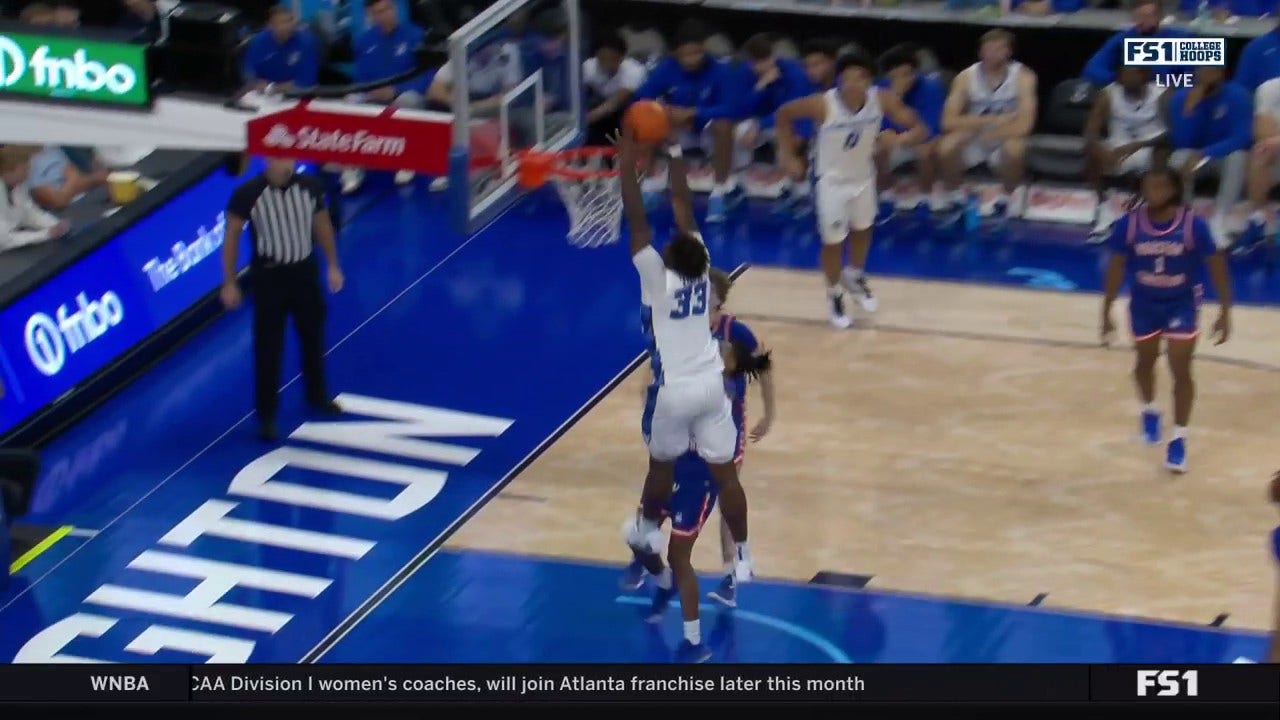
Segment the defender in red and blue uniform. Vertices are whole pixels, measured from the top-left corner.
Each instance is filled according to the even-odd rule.
[[[1230,328],[1231,289],[1225,260],[1218,250],[1208,223],[1184,204],[1182,178],[1178,173],[1164,166],[1149,171],[1142,179],[1140,205],[1114,223],[1110,241],[1111,257],[1104,282],[1103,339],[1106,344],[1115,330],[1109,312],[1129,269],[1130,285],[1130,318],[1137,359],[1133,373],[1142,404],[1141,425],[1143,438],[1149,445],[1160,443],[1160,415],[1156,407],[1154,369],[1164,339],[1174,386],[1174,432],[1167,448],[1166,467],[1178,473],[1186,470],[1186,434],[1195,394],[1190,365],[1199,333],[1198,320],[1204,270],[1208,271],[1222,309],[1213,329],[1218,345],[1226,341]]]

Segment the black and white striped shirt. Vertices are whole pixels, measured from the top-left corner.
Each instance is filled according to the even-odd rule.
[[[319,181],[310,176],[294,175],[284,186],[272,185],[264,175],[260,175],[239,186],[233,193],[227,207],[227,213],[249,221],[252,225],[254,240],[254,264],[267,266],[291,264],[306,260],[312,255],[314,216],[318,212],[326,209],[324,189]]]

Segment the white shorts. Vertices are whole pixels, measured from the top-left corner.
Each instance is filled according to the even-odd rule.
[[[648,391],[642,424],[642,431],[651,456],[660,461],[674,460],[688,451],[692,444],[703,459],[709,463],[716,464],[732,462],[737,452],[737,430],[732,417],[731,406],[722,375],[716,373],[698,377],[669,379],[663,385],[651,387]]]
[[[836,244],[844,241],[850,232],[866,230],[873,226],[878,210],[877,188],[874,180],[859,182],[841,182],[819,177],[815,189],[815,203],[820,235],[824,244]]]
[[[1154,149],[1150,147],[1142,147],[1127,157],[1115,168],[1111,170],[1111,175],[1122,175],[1148,172],[1152,166]],[[1121,138],[1106,140],[1107,146],[1114,149],[1131,141]]]
[[[989,169],[993,171],[997,170],[1001,159],[1001,148],[1004,142],[1000,140],[985,140],[980,138],[972,141],[963,149],[962,154],[963,165],[967,169],[972,169],[985,163]]]

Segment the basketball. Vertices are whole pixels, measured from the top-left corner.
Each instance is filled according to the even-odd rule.
[[[669,137],[671,128],[669,119],[666,109],[660,102],[648,100],[634,102],[626,112],[624,118],[624,127],[630,130],[637,141],[644,144],[657,144]]]

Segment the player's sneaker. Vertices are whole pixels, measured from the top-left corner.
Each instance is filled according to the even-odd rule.
[[[718,587],[708,593],[708,597],[723,605],[728,608],[736,608],[736,582],[733,574],[728,574],[723,577]]]
[[[1243,254],[1251,250],[1257,245],[1266,239],[1266,228],[1265,223],[1254,217],[1250,217],[1237,241],[1233,253],[1236,254]]]
[[[1142,439],[1148,445],[1155,445],[1159,443],[1161,439],[1161,418],[1158,412],[1143,410],[1140,418]]]
[[[727,219],[728,211],[728,204],[726,194],[721,194],[713,193],[708,199],[706,218],[706,222],[711,223],[718,223],[723,222]]]
[[[624,571],[619,583],[621,589],[625,591],[635,591],[640,589],[644,585],[645,570],[642,563],[638,560],[633,560]]]
[[[693,664],[705,662],[710,659],[712,653],[710,649],[706,644],[700,643],[695,645],[686,640],[682,640],[680,644],[677,648],[674,655],[674,662],[682,664],[693,663]]]
[[[833,326],[838,329],[849,329],[852,325],[852,320],[846,311],[844,294],[829,294],[830,308],[830,321]]]
[[[1174,438],[1167,445],[1166,461],[1165,465],[1170,470],[1178,473],[1182,473],[1186,472],[1187,466],[1187,459],[1186,442],[1184,438]]]
[[[671,600],[675,594],[675,587],[673,583],[671,588],[664,589],[660,587],[655,590],[652,603],[646,618],[647,622],[654,623],[660,622],[669,605]]]
[[[841,283],[844,288],[855,296],[864,311],[870,313],[875,312],[878,307],[878,300],[872,292],[864,273],[857,272],[847,266],[842,272]]]

